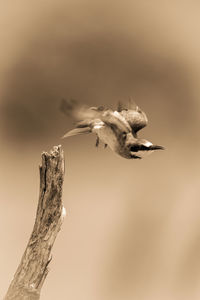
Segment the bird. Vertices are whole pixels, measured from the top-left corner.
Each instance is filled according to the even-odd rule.
[[[136,105],[134,101],[130,100],[127,106],[119,102],[116,111],[103,106],[91,107],[85,105],[81,105],[76,101],[72,99],[68,100],[63,99],[61,102],[60,109],[69,117],[74,118],[77,122],[75,128],[69,131],[62,136],[62,138],[67,138],[76,135],[94,133],[96,136],[96,147],[98,147],[101,140],[104,144],[106,149],[107,145],[114,152],[120,156],[127,159],[140,159],[153,152],[156,150],[164,150],[163,146],[156,145],[147,140],[138,137],[138,131],[147,126],[148,120],[146,114]]]

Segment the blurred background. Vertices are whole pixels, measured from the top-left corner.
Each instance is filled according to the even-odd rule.
[[[41,300],[61,299],[80,300],[179,300],[200,299],[200,205],[199,176],[200,83],[200,3],[196,1],[155,1],[122,1],[88,0],[23,1],[0,1],[1,42],[0,61],[0,138],[1,142],[0,169],[1,188],[0,193],[0,231],[1,239],[0,262],[0,296],[5,294],[22,256],[33,227],[39,192],[39,168],[41,151],[48,151],[55,145],[62,144],[65,153],[66,169],[63,198],[67,212],[67,216],[53,248],[53,259],[50,265],[50,272],[43,286]],[[141,161],[123,159],[103,147],[95,148],[95,136],[77,136],[61,141],[60,136],[73,127],[73,122],[60,112],[59,107],[62,98],[72,98],[89,105],[107,105],[114,109],[119,100],[126,103],[131,96],[146,113],[149,120],[149,126],[140,132],[140,136],[146,138],[154,143],[165,146],[167,150],[154,153]]]

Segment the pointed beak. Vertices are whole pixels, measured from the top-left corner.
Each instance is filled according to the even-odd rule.
[[[151,144],[147,146],[148,145],[142,144],[136,144],[134,145],[132,144],[129,149],[130,149],[131,158],[137,158],[141,159],[141,158],[145,157],[151,153],[155,150],[163,150],[166,149],[162,146],[156,145]]]
[[[166,149],[162,146],[156,145],[148,145],[150,146],[142,145],[133,145],[130,147],[130,151],[134,152],[143,151],[148,151],[159,150],[163,150]]]
[[[162,146],[156,145],[152,145],[148,147],[148,150],[164,150],[166,149]]]

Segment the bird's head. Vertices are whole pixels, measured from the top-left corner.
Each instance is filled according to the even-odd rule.
[[[149,140],[141,139],[134,137],[131,133],[127,133],[125,138],[124,143],[120,150],[119,149],[119,154],[124,157],[130,159],[140,159],[150,154],[156,150],[164,150],[164,148],[163,146],[155,145],[148,141]]]

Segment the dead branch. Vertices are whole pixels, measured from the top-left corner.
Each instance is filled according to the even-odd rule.
[[[65,212],[62,201],[62,189],[64,177],[64,153],[60,146],[55,146],[50,153],[42,153],[42,164],[40,167],[40,191],[35,223],[31,236],[18,268],[11,283],[4,300],[38,300],[40,297],[40,292],[48,272],[48,266],[51,260],[51,250],[57,235],[61,227]]]

